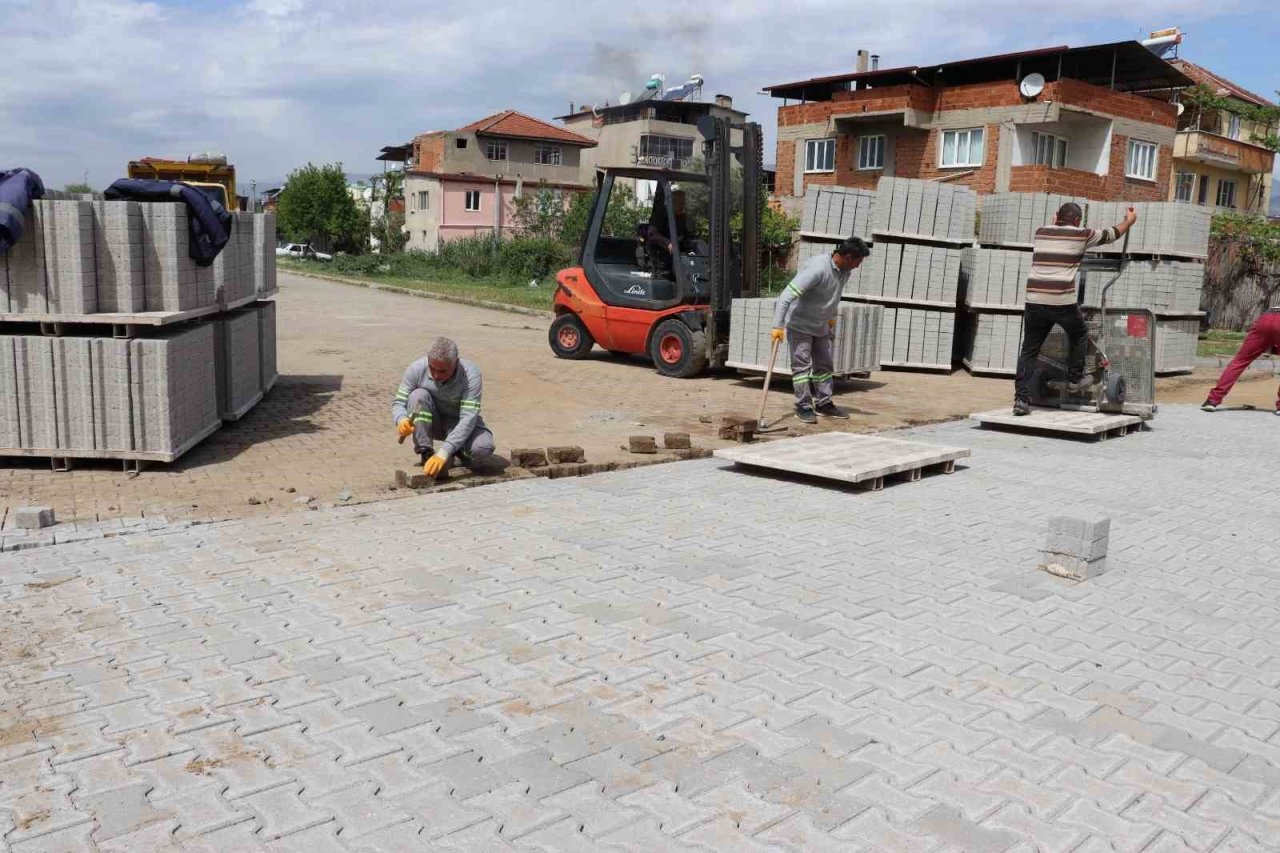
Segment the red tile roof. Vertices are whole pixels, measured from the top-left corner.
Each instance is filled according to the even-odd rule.
[[[1181,59],[1170,60],[1173,65],[1197,83],[1206,85],[1220,95],[1225,95],[1233,97],[1261,106],[1276,106],[1273,102],[1237,85],[1233,82],[1187,60]]]
[[[505,110],[457,129],[459,133],[474,132],[478,134],[559,142],[582,147],[594,147],[598,143],[588,137],[567,130],[550,123],[513,110]]]

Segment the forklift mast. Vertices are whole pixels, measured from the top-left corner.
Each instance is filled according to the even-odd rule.
[[[761,127],[755,122],[735,127],[728,119],[708,115],[699,119],[698,126],[704,138],[704,156],[709,187],[709,208],[708,212],[710,253],[708,276],[710,283],[710,299],[705,326],[709,363],[713,368],[722,366],[727,361],[731,304],[734,298],[758,296],[760,272],[761,183],[763,154]],[[731,227],[734,167],[735,160],[741,165],[743,218],[740,242],[735,242]],[[733,130],[741,130],[742,142],[740,147],[733,146]]]

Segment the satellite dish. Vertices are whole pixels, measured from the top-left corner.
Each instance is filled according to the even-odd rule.
[[[1046,81],[1043,75],[1039,73],[1031,73],[1024,77],[1019,86],[1020,91],[1023,96],[1027,98],[1035,98],[1044,90]]]
[[[619,95],[619,105],[625,105],[631,102],[634,98],[633,93],[628,90],[623,92]]]
[[[1176,105],[1177,116],[1181,116],[1185,111],[1185,104],[1178,102]]]

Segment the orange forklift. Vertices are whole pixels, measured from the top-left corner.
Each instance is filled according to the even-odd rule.
[[[565,359],[585,359],[596,344],[614,354],[647,355],[662,375],[683,378],[699,375],[707,368],[721,368],[727,359],[731,300],[759,294],[759,239],[761,212],[762,136],[758,123],[731,124],[730,119],[704,116],[698,125],[704,139],[705,173],[646,167],[610,167],[597,173],[597,186],[577,266],[558,272],[554,302],[555,319],[548,336],[554,354]],[[625,195],[614,191],[623,180],[651,180],[655,188],[650,221],[635,223],[635,233],[611,234],[607,222],[610,202]],[[675,200],[683,186],[706,185],[708,239],[698,240],[685,233]],[[741,175],[743,207],[741,234],[732,234],[733,180]]]

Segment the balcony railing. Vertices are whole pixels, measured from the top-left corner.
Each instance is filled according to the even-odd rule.
[[[693,157],[683,157],[673,154],[663,154],[643,153],[633,148],[632,157],[634,165],[675,170],[683,170],[692,163]]]
[[[1202,131],[1185,131],[1179,134],[1182,143],[1180,156],[1210,165],[1232,170],[1256,174],[1264,174],[1272,171],[1275,153],[1258,145]]]

